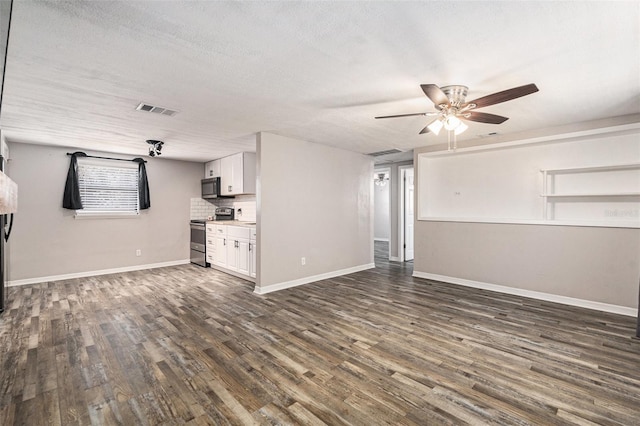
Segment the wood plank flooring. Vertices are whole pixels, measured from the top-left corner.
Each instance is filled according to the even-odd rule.
[[[0,425],[161,425],[292,424],[317,425],[533,424],[640,425],[640,340],[634,339],[636,319],[410,277],[412,265],[379,260],[377,268],[263,296],[252,294],[252,283],[215,271],[190,265],[9,288],[9,308],[0,319]]]

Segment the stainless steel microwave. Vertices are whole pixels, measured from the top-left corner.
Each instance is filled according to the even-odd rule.
[[[220,194],[220,189],[221,185],[220,181],[220,177],[215,177],[213,178],[202,179],[201,184],[201,195],[203,199],[219,198]]]

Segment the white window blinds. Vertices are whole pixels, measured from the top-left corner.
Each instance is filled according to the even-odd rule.
[[[100,161],[78,158],[78,180],[83,209],[75,211],[80,215],[89,214],[138,214],[139,209],[138,192],[138,164],[115,161]]]

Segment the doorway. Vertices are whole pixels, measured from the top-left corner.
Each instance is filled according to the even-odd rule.
[[[398,179],[399,207],[398,252],[400,260],[406,262],[414,259],[414,172],[413,165],[409,166],[402,166],[398,168],[399,179]]]
[[[374,258],[378,258],[388,260],[390,255],[391,227],[391,168],[376,168],[374,172]]]

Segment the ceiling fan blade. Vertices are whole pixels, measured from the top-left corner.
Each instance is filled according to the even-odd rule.
[[[509,119],[507,117],[482,112],[474,111],[470,111],[458,117],[466,120],[484,123],[495,124],[500,124]]]
[[[374,118],[376,119],[395,118],[401,117],[416,116],[425,116],[431,114],[429,113],[413,113],[409,114],[394,115],[388,116],[380,116]]]
[[[530,84],[518,87],[495,93],[461,104],[461,109],[470,104],[476,104],[475,108],[479,108],[504,102],[524,96],[537,92],[539,90],[535,84]]]
[[[420,86],[427,97],[432,101],[433,101],[435,106],[438,107],[442,104],[449,106],[450,103],[448,98],[444,92],[437,86],[433,84],[422,84]]]

